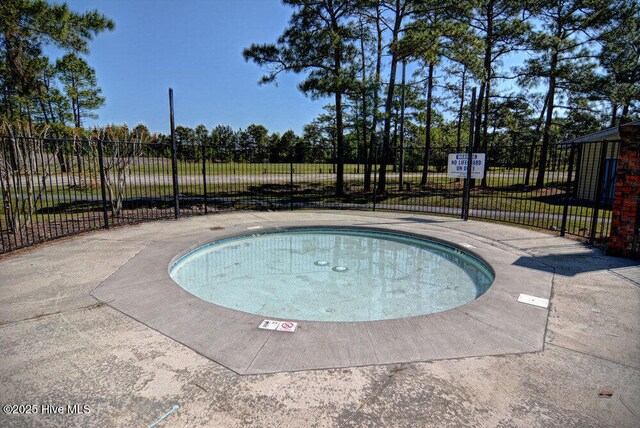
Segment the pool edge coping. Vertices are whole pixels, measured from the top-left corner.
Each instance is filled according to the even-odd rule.
[[[549,309],[538,308],[516,302],[518,292],[528,291],[541,297],[551,298],[553,272],[543,266],[539,266],[540,277],[532,279],[528,268],[514,265],[518,255],[467,235],[463,232],[438,227],[428,223],[412,227],[423,233],[401,230],[410,224],[368,226],[356,220],[329,220],[316,222],[315,227],[352,228],[390,232],[439,241],[477,257],[493,270],[496,278],[493,285],[479,298],[465,305],[442,312],[399,319],[357,322],[303,321],[295,334],[260,330],[256,327],[265,317],[242,312],[205,302],[185,291],[170,278],[168,270],[172,262],[201,245],[224,238],[251,234],[245,224],[183,236],[179,239],[155,240],[91,292],[94,297],[104,303],[239,374],[252,374],[362,366],[542,351]],[[264,222],[256,220],[261,226],[256,235],[272,230],[312,228],[308,221],[296,222]],[[151,260],[166,262],[162,274],[141,279],[139,269]],[[452,237],[472,241],[474,250],[460,246]]]

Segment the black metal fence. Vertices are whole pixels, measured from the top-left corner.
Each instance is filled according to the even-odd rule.
[[[535,186],[540,166],[538,145],[527,148],[517,157],[513,153],[501,154],[490,149],[487,154],[488,169],[484,180],[474,180],[465,191],[465,179],[447,178],[447,155],[456,151],[453,147],[436,146],[429,151],[429,168],[424,168],[424,149],[405,147],[401,171],[399,155],[386,166],[385,190],[381,190],[379,156],[375,155],[370,168],[363,164],[345,164],[343,195],[336,193],[336,163],[330,160],[314,163],[294,163],[292,156],[289,162],[265,163],[223,162],[214,159],[215,150],[200,146],[178,146],[175,150],[177,163],[172,162],[174,152],[170,144],[139,142],[0,137],[0,188],[0,254],[47,240],[100,228],[143,221],[243,209],[274,210],[306,208],[324,208],[413,211],[507,222],[584,237],[593,243],[609,236],[610,208],[617,164],[617,143],[593,143],[552,147],[546,163],[543,185]],[[364,176],[370,169],[370,181]]]

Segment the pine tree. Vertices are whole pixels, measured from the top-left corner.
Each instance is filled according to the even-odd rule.
[[[25,117],[32,118],[28,99],[38,95],[42,87],[42,69],[41,64],[43,45],[54,45],[66,51],[87,53],[89,41],[100,32],[114,29],[113,22],[96,11],[92,11],[80,14],[70,11],[66,4],[52,4],[43,0],[3,0],[0,4],[0,54],[2,58],[0,70],[0,82],[2,86],[2,103],[0,114],[11,119]]]
[[[599,63],[606,74],[595,82],[594,89],[601,99],[611,104],[611,113],[610,126],[629,120],[630,109],[633,103],[640,101],[640,9],[636,0],[625,0],[612,10],[613,18],[610,23],[602,29],[598,37],[601,48],[598,58]],[[618,114],[619,107],[623,108]]]
[[[88,65],[85,61],[74,54],[65,54],[56,64],[56,68],[59,74],[59,77],[64,86],[65,91],[71,103],[75,127],[82,128],[82,118],[95,118],[98,116],[92,112],[103,106],[105,99],[101,95],[101,88],[97,86],[95,70]]]
[[[602,0],[585,1],[581,0],[544,0],[534,4],[536,17],[538,24],[528,35],[528,46],[537,55],[525,62],[523,82],[536,83],[541,80],[546,80],[547,85],[542,139],[536,183],[536,187],[543,187],[551,139],[555,108],[557,107],[557,94],[563,92],[568,96],[584,88],[584,84],[593,73],[594,64],[592,60],[594,55],[589,46],[595,40],[596,30],[610,19],[610,12],[606,6],[609,2]]]
[[[275,44],[254,44],[243,52],[244,58],[266,68],[268,72],[262,77],[261,83],[273,82],[281,72],[308,72],[307,78],[300,84],[300,90],[314,97],[318,97],[332,94],[335,99],[335,107],[337,135],[337,150],[336,195],[342,195],[344,191],[344,157],[345,153],[343,111],[343,96],[349,87],[353,86],[354,76],[349,75],[347,64],[353,61],[357,53],[353,43],[357,37],[355,29],[348,23],[356,8],[356,2],[352,0],[328,0],[320,2],[313,0],[285,0],[294,10],[288,26]]]

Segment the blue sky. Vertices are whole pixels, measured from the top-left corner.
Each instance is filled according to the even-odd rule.
[[[98,111],[99,118],[88,124],[125,123],[132,127],[141,122],[154,131],[166,133],[169,129],[168,88],[174,88],[176,124],[194,126],[203,123],[210,129],[217,124],[229,125],[236,129],[254,123],[264,124],[270,131],[283,132],[291,128],[300,135],[304,124],[309,123],[330,100],[313,101],[296,88],[302,76],[284,75],[278,79],[278,85],[257,85],[262,72],[256,64],[244,61],[241,51],[252,43],[274,42],[287,25],[291,10],[278,0],[71,0],[66,2],[73,11],[98,10],[116,22],[115,31],[102,33],[90,44],[90,53],[86,58],[95,71],[107,103]]]

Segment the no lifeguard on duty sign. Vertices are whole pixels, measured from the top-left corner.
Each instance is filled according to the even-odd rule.
[[[469,161],[469,157],[468,153],[452,153],[448,155],[447,174],[447,178],[467,178],[467,170]],[[484,178],[485,157],[485,153],[473,153],[471,161],[471,179],[479,179]]]

